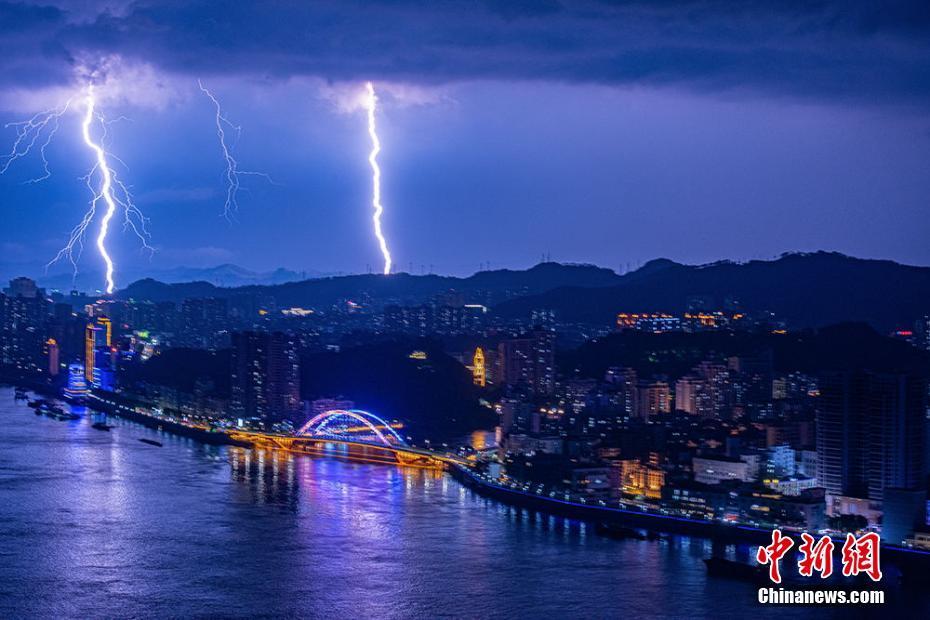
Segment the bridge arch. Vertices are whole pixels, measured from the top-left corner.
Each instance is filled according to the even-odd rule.
[[[357,409],[346,410],[342,409],[325,411],[313,417],[309,420],[296,432],[296,436],[325,436],[327,427],[335,420],[348,418],[357,421],[372,431],[381,443],[387,446],[399,445],[404,447],[406,443],[401,437],[387,422],[376,415],[366,411]],[[389,435],[394,441],[389,440]],[[387,435],[379,427],[383,428]]]

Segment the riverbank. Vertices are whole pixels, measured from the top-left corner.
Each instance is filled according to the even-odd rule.
[[[155,434],[127,420],[108,433],[95,431],[85,422],[60,423],[34,416],[24,401],[14,401],[12,390],[0,390],[0,494],[3,520],[1,618],[323,617],[328,618],[560,618],[570,603],[572,616],[588,618],[681,617],[683,604],[691,618],[730,618],[751,610],[754,620],[776,620],[785,608],[757,608],[755,584],[709,577],[702,561],[706,545],[692,539],[653,544],[601,538],[588,526],[548,518],[528,519],[464,489],[451,478],[423,470],[299,457],[207,446],[194,441],[164,440],[161,449],[137,441]],[[885,605],[881,611],[889,616],[924,617],[927,606]],[[823,619],[824,609],[790,609],[793,620]]]
[[[771,542],[772,531],[744,525],[728,525],[720,523],[591,504],[583,504],[535,494],[489,482],[476,474],[466,467],[451,465],[448,469],[451,476],[462,485],[479,495],[510,505],[573,519],[598,523],[606,523],[658,532],[686,535],[709,539],[715,542],[726,543],[767,544]],[[930,552],[894,546],[883,543],[881,548],[884,560],[895,567],[905,582],[925,587],[930,579]],[[843,544],[843,540],[835,540],[838,549]]]
[[[104,394],[92,393],[86,403],[88,407],[97,411],[131,420],[149,428],[170,432],[212,445],[230,445],[244,447],[252,447],[250,443],[234,439],[222,431],[214,431],[185,424],[160,417],[139,412],[136,403],[110,393]]]
[[[450,466],[448,470],[451,476],[464,486],[483,496],[505,503],[579,520],[614,524],[654,531],[704,537],[727,542],[762,543],[770,542],[772,531],[740,525],[726,525],[712,522],[592,504],[585,504],[539,495],[489,482],[483,479],[466,467]]]
[[[585,504],[536,494],[490,482],[464,466],[451,464],[447,469],[453,479],[477,494],[505,504],[572,519],[595,523],[608,523],[658,532],[688,535],[726,544],[738,543],[765,544],[771,542],[771,530],[736,524],[726,524],[595,504]],[[253,447],[252,443],[235,439],[222,431],[212,431],[156,416],[140,413],[137,409],[142,404],[108,393],[93,394],[87,406],[94,410],[128,419],[153,429],[170,432],[212,445],[232,445],[244,447]],[[910,580],[926,584],[930,577],[930,553],[882,544],[883,557],[893,562],[897,569]]]

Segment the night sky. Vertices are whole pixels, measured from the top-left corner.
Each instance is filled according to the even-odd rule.
[[[305,2],[101,2],[0,3],[0,121],[16,121],[66,100],[92,72],[107,116],[128,118],[110,125],[110,147],[129,167],[121,172],[150,220],[154,257],[140,253],[137,240],[117,227],[111,245],[120,268],[155,271],[181,265],[201,267],[230,262],[258,271],[281,267],[318,273],[379,271],[381,258],[371,229],[369,146],[364,110],[357,105],[367,79],[379,90],[385,230],[398,268],[465,274],[490,261],[491,267],[528,267],[548,252],[553,260],[596,263],[619,270],[661,256],[688,263],[772,257],[786,251],[831,250],[930,265],[930,6],[927,2],[785,1],[471,1],[422,0]],[[0,180],[0,271],[38,274],[82,216],[90,195],[80,179],[93,162],[79,138],[79,114],[69,114],[48,151],[53,178],[38,184],[22,184],[42,168],[38,158],[18,160]],[[222,218],[225,185],[211,102],[197,88],[198,77],[219,97],[229,118],[243,127],[235,152],[241,168],[269,173],[275,182],[246,178],[235,222]],[[100,259],[88,249],[80,269],[98,271]],[[5,154],[16,134],[10,127],[0,134]]]

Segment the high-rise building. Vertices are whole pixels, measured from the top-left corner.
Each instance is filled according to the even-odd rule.
[[[618,405],[626,417],[630,418],[638,415],[638,391],[637,387],[638,383],[638,377],[635,369],[626,367],[609,367],[605,374],[605,382],[613,386],[617,389],[618,397]]]
[[[68,380],[67,385],[63,392],[64,396],[72,400],[81,401],[88,395],[88,385],[85,379],[84,372],[84,366],[79,363],[71,363],[68,368]]]
[[[116,367],[115,358],[115,350],[108,347],[100,347],[95,351],[92,386],[95,388],[106,391],[114,391],[116,387],[116,380],[115,371]]]
[[[703,417],[710,417],[712,413],[711,401],[705,381],[693,375],[687,375],[680,378],[675,385],[675,406],[677,410],[683,411],[692,415],[699,415]]]
[[[46,342],[46,350],[48,361],[48,375],[55,378],[59,373],[60,369],[60,355],[58,343],[54,338],[49,338]]]
[[[94,321],[86,323],[85,332],[84,363],[85,369],[85,377],[88,383],[94,384],[94,369],[98,361],[98,351],[103,350],[108,353],[111,345],[112,329],[112,325],[109,319],[105,317],[98,317]]]
[[[84,352],[84,374],[86,382],[93,387],[110,391],[115,390],[115,352],[112,346],[112,322],[106,316],[98,316],[92,321],[87,323],[85,327]]]
[[[248,331],[233,333],[232,338],[232,412],[240,418],[256,418],[267,424],[295,417],[299,412],[300,403],[299,386],[299,358],[295,340],[289,335],[279,332],[265,332]]]
[[[704,381],[707,403],[700,413],[706,417],[729,417],[730,373],[726,365],[720,364],[710,361],[703,361],[694,368],[695,374]]]
[[[733,394],[734,404],[747,405],[757,403],[765,403],[771,401],[772,391],[772,383],[774,376],[774,355],[770,348],[755,354],[735,356],[728,359],[729,380],[733,382]]]
[[[818,480],[832,496],[847,496],[881,502],[886,488],[915,489],[923,487],[925,467],[927,381],[921,377],[905,374],[860,371],[831,372],[821,379],[821,394],[818,405],[816,439],[818,459]]]
[[[649,382],[646,381],[640,382],[637,388],[637,416],[647,421],[656,415],[671,412],[671,407],[670,388],[667,382],[658,380]]]
[[[11,280],[7,292],[11,297],[34,298],[41,296],[44,297],[44,290],[38,288],[37,283],[32,279],[25,277],[19,277]]]
[[[520,338],[505,340],[499,343],[498,350],[499,380],[505,385],[526,387],[538,394],[551,394],[555,388],[555,365],[554,354],[555,336],[553,332],[545,329],[537,329],[526,336]]]
[[[533,410],[529,403],[516,398],[502,398],[498,406],[498,412],[500,416],[500,424],[501,428],[504,433],[510,433],[514,431],[527,432],[531,427]]]
[[[44,290],[38,288],[33,280],[26,278],[12,279],[5,295],[0,293],[0,362],[26,373],[42,373],[47,369],[44,346],[47,339],[47,328],[50,316],[51,303],[46,297]]]
[[[484,388],[487,382],[487,370],[485,356],[483,349],[480,347],[476,347],[473,357],[472,370],[473,381],[476,386]]]

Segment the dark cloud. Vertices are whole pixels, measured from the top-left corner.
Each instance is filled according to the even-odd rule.
[[[97,17],[77,19],[63,9],[0,3],[3,33],[0,44],[8,53],[17,41],[30,36],[32,43],[2,62],[49,68],[73,55],[115,53],[145,61],[172,72],[287,77],[307,74],[335,80],[374,78],[430,83],[470,79],[531,79],[618,84],[681,85],[696,89],[750,89],[776,95],[809,96],[924,105],[930,101],[930,2],[901,0],[879,3],[862,0],[653,0],[483,0],[477,3],[446,0],[342,0],[338,2],[219,2],[215,0],[169,1],[125,3],[104,2]]]
[[[66,24],[62,10],[52,7],[0,2],[0,74],[2,82],[23,87],[37,86],[63,80],[69,72],[70,59],[65,49],[60,46],[56,39]]]

